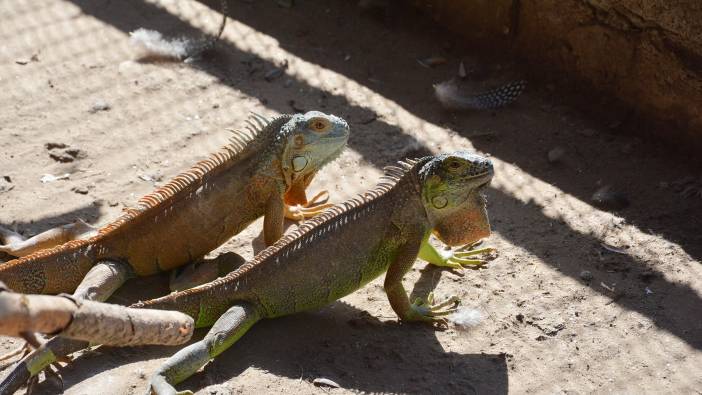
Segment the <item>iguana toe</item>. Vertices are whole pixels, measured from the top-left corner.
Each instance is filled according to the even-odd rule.
[[[285,217],[292,220],[301,221],[315,216],[321,213],[334,205],[326,202],[329,200],[329,192],[325,190],[317,194],[305,204],[289,205],[285,205]]]

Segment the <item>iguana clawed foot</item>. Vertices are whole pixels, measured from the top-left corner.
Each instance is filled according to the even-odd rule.
[[[425,298],[417,298],[410,306],[410,312],[407,317],[402,318],[408,321],[419,321],[437,324],[442,327],[448,327],[448,320],[444,317],[457,311],[457,307],[460,303],[460,299],[456,296],[452,296],[440,303],[435,303],[435,298],[433,292]]]
[[[494,247],[475,248],[481,243],[479,242],[464,246],[456,250],[443,252],[438,250],[438,252],[444,260],[439,263],[431,263],[437,266],[449,267],[450,268],[460,270],[467,268],[475,270],[484,267],[489,261],[485,259],[474,258],[475,256],[496,251]]]
[[[316,216],[334,205],[331,203],[327,203],[329,199],[329,192],[325,190],[318,193],[304,205],[300,204],[294,205],[285,205],[285,217],[292,220],[301,221]]]
[[[497,251],[492,247],[475,248],[481,244],[481,241],[461,247],[455,250],[441,251],[437,249],[426,239],[421,246],[418,257],[436,266],[442,267],[446,267],[457,270],[461,270],[466,268],[473,269],[484,268],[489,261],[485,259],[476,258],[477,255]]]

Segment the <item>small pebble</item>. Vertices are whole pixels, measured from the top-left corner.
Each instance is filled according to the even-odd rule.
[[[76,193],[85,195],[86,194],[89,192],[88,188],[84,186],[79,186],[81,187],[75,187],[71,189],[72,191]]]
[[[586,270],[582,270],[580,274],[580,278],[584,281],[590,281],[593,279],[593,275],[590,271]]]
[[[547,157],[548,155],[548,161],[552,163],[559,162],[564,156],[566,152],[566,151],[563,147],[557,146],[550,150],[549,151]]]
[[[4,176],[4,177],[0,179],[0,193],[7,192],[8,192],[13,189],[14,189],[14,185],[11,184],[11,180],[9,176]]]
[[[264,78],[266,81],[270,82],[278,78],[283,75],[284,69],[280,68],[275,68],[265,73]]]
[[[91,113],[96,113],[100,111],[106,111],[110,110],[111,107],[106,101],[102,100],[97,100],[92,106],[89,111]]]

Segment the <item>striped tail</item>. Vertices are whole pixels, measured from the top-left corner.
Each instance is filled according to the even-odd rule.
[[[46,294],[71,293],[76,289],[84,277],[94,264],[97,254],[97,249],[94,242],[98,236],[84,240],[74,240],[53,248],[42,250],[26,256],[0,264],[0,281],[4,282],[11,290],[21,293]]]

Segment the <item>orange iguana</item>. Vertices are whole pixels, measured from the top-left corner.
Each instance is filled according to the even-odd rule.
[[[0,240],[9,238],[12,243],[1,248],[8,252],[19,251],[30,254],[0,265],[0,280],[18,292],[54,294],[79,290],[77,297],[106,298],[132,274],[143,276],[173,269],[199,259],[241,231],[260,216],[264,215],[264,239],[269,246],[283,235],[283,216],[299,219],[321,212],[324,206],[308,208],[305,190],[320,168],[338,156],[345,146],[349,136],[349,127],[342,118],[313,111],[305,114],[283,115],[271,120],[255,114],[247,123],[246,131],[234,131],[229,144],[209,158],[177,176],[163,187],[140,199],[136,207],[127,209],[118,219],[100,229],[93,237],[68,241],[52,248],[45,248],[52,243],[58,244],[84,230],[83,224],[54,229],[25,241],[9,230],[0,231]]]

